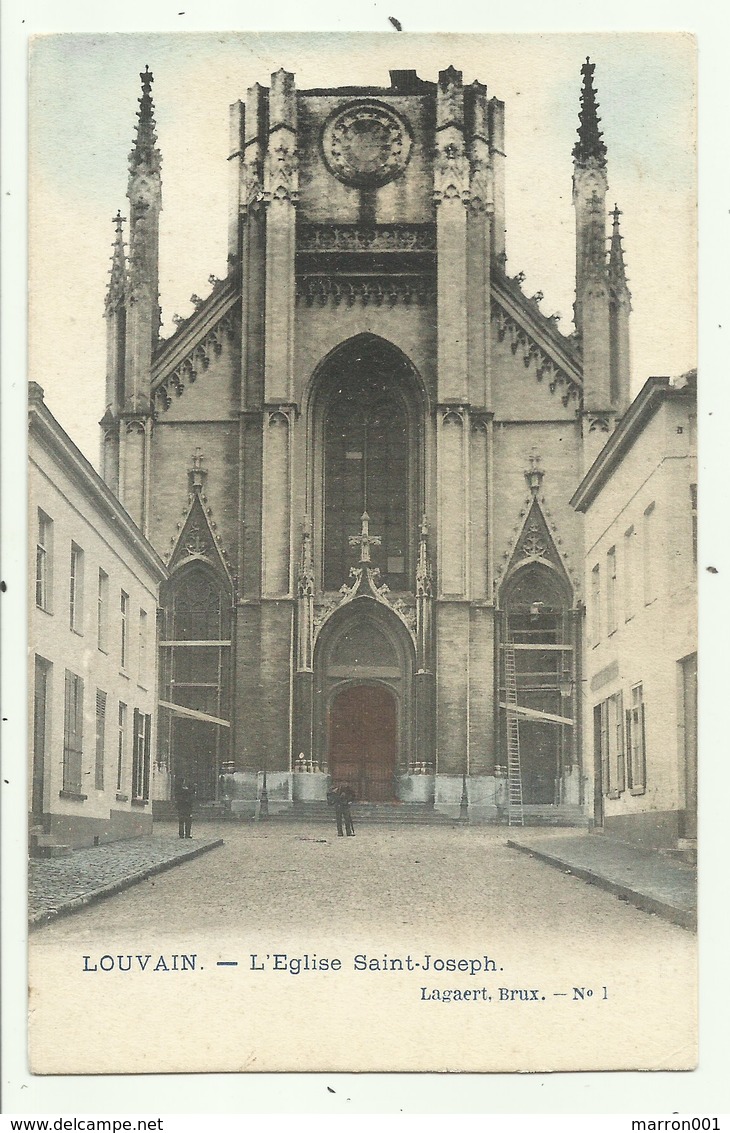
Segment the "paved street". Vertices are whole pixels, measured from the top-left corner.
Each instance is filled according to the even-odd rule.
[[[694,1064],[696,936],[505,844],[508,831],[468,827],[359,825],[355,838],[336,838],[334,825],[271,823],[205,825],[205,838],[220,836],[226,843],[75,914],[37,929],[31,937],[31,975],[39,1005],[31,1035],[49,1071],[191,1070],[364,1069],[668,1069]],[[104,971],[100,957],[142,953],[175,955],[195,953],[193,973]],[[481,971],[425,968],[425,957],[492,958],[497,967]],[[342,958],[342,971],[292,972],[289,961],[305,955]],[[486,988],[481,1005],[428,1000],[432,990]],[[534,1005],[504,1002],[502,989],[539,989]],[[150,1049],[129,1045],[118,1032],[122,1011],[125,1036],[152,1027]],[[387,970],[384,958],[413,956],[415,969]],[[358,972],[353,959],[360,954],[377,965]],[[273,967],[277,952],[288,957],[280,974]],[[97,968],[91,975],[83,972],[83,955]]]
[[[36,935],[56,940],[120,931],[130,933],[153,924],[165,933],[201,931],[225,934],[243,927],[252,932],[341,932],[344,926],[365,931],[403,928],[429,934],[441,927],[472,937],[487,921],[509,935],[531,925],[541,933],[621,933],[624,928],[644,939],[684,937],[683,933],[591,886],[505,846],[510,831],[495,828],[358,825],[355,839],[336,838],[334,828],[317,824],[219,823],[196,827],[201,840],[222,838],[225,845],[116,895],[65,922],[40,929]],[[167,841],[165,825],[156,827],[162,845]]]

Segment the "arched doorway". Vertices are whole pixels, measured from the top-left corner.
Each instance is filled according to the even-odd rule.
[[[506,659],[508,652],[514,658],[523,802],[532,805],[555,805],[564,801],[563,782],[575,759],[575,651],[570,586],[552,564],[544,560],[531,560],[517,567],[504,583],[501,594],[502,622],[502,643],[500,673],[500,704],[507,700],[507,674]],[[503,749],[506,753],[506,731],[505,716],[502,710]]]
[[[329,769],[333,783],[343,782],[349,784],[358,799],[372,801],[389,801],[395,798],[395,785],[397,738],[397,708],[395,696],[385,686],[377,684],[351,684],[338,691],[332,701],[329,714]]]
[[[316,761],[327,764],[332,779],[348,781],[362,801],[386,801],[396,798],[398,776],[407,773],[412,757],[415,732],[413,682],[415,650],[407,630],[394,613],[373,599],[360,596],[332,615],[324,625],[316,643],[314,660],[313,749]]]
[[[310,406],[310,441],[312,452],[309,511],[314,517],[314,545],[319,589],[336,592],[348,579],[349,570],[357,561],[357,549],[350,546],[350,537],[359,535],[364,511],[370,516],[370,531],[380,542],[372,545],[371,560],[392,591],[413,590],[416,559],[416,536],[424,502],[422,454],[426,396],[416,371],[404,354],[389,342],[373,334],[361,334],[341,344],[321,363],[314,378]]]

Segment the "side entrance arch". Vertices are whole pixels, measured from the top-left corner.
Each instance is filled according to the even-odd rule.
[[[329,769],[333,783],[344,782],[350,785],[358,799],[373,801],[392,801],[395,797],[395,787],[397,740],[397,707],[395,695],[385,686],[378,684],[350,684],[339,690],[332,700],[329,716]]]

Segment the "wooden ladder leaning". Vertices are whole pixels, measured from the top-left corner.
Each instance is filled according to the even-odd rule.
[[[517,702],[515,651],[512,645],[506,644],[504,648],[506,696],[507,748],[508,826],[524,826],[524,816],[519,731],[519,718],[516,710]]]

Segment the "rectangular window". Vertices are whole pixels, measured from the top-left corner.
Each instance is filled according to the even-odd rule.
[[[148,620],[146,611],[141,608],[139,612],[138,635],[138,683],[145,686],[145,681],[147,654],[147,624]]]
[[[77,796],[81,794],[82,780],[83,714],[83,679],[66,669],[65,678],[64,743],[63,768],[63,791]]]
[[[52,554],[53,522],[42,510],[38,508],[37,542],[36,555],[36,606],[48,612],[51,611],[52,577]]]
[[[120,663],[123,670],[127,667],[128,656],[129,610],[129,595],[122,590],[120,600]]]
[[[692,537],[692,545],[693,565],[696,571],[698,554],[698,537],[697,514],[697,484],[690,484],[691,525]]]
[[[117,776],[116,789],[120,793],[123,789],[125,770],[126,742],[127,718],[127,705],[119,701],[118,712],[118,733],[117,756]]]
[[[600,566],[597,564],[593,567],[591,579],[591,608],[592,630],[592,643],[594,646],[599,643],[601,636],[601,596],[600,573]]]
[[[95,759],[95,789],[100,790],[104,789],[105,736],[106,701],[107,697],[106,692],[97,689],[96,696],[96,736]]]
[[[644,793],[646,785],[646,769],[645,706],[643,700],[643,685],[640,684],[631,689],[631,707],[626,713],[628,759],[628,785],[633,795]]]
[[[78,545],[72,542],[71,546],[70,569],[69,602],[69,622],[71,630],[82,635],[83,629],[83,584],[84,552]]]
[[[656,596],[655,590],[656,584],[656,569],[653,556],[658,552],[658,548],[654,545],[655,524],[654,520],[655,510],[655,504],[651,503],[644,513],[643,522],[643,567],[644,589],[644,604],[650,604]]]
[[[616,606],[617,581],[616,560],[616,547],[612,546],[607,553],[607,572],[606,577],[607,599],[607,631],[609,634],[615,631],[617,627]]]
[[[97,637],[98,649],[103,652],[107,652],[108,612],[108,586],[109,582],[108,575],[100,568],[98,574],[97,619]]]
[[[634,615],[634,584],[636,535],[633,525],[624,534],[623,590],[624,604],[624,617],[627,622]]]
[[[151,716],[135,709],[134,714],[133,758],[132,777],[132,799],[145,802],[149,797]]]

